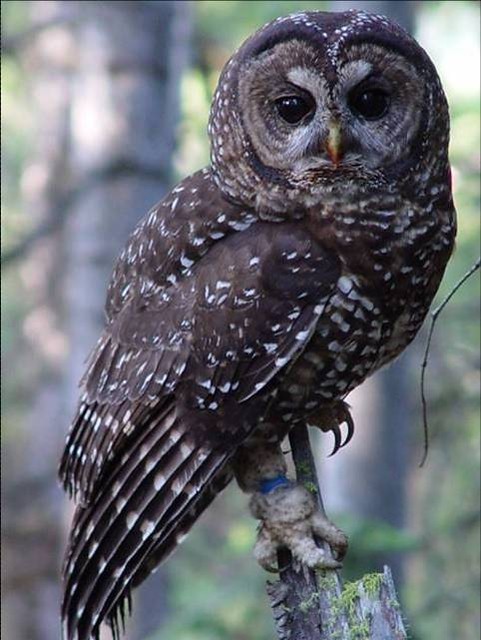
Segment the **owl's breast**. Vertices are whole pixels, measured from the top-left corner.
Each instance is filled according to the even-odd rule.
[[[421,297],[400,304],[396,297],[364,285],[362,279],[356,276],[343,275],[339,279],[335,290],[326,303],[314,335],[305,350],[285,375],[278,389],[275,405],[282,421],[292,423],[321,408],[343,398],[377,369],[397,356],[415,336],[424,318],[427,308]]]

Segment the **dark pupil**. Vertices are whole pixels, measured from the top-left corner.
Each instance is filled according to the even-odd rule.
[[[277,110],[282,119],[291,124],[297,123],[307,114],[311,111],[311,106],[307,101],[300,97],[296,96],[289,96],[280,98],[276,102]]]
[[[368,89],[352,94],[349,100],[349,106],[353,111],[368,120],[373,120],[381,118],[387,111],[389,104],[389,97],[385,92],[379,89]]]

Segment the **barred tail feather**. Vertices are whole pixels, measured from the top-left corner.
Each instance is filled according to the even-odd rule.
[[[175,406],[158,421],[154,421],[129,447],[129,454],[112,475],[110,486],[102,485],[94,503],[87,508],[79,508],[73,525],[69,551],[64,568],[64,598],[62,613],[65,623],[65,640],[97,638],[100,624],[105,617],[112,621],[114,634],[118,632],[124,609],[123,604],[133,584],[138,584],[149,573],[153,558],[160,562],[180,541],[179,534],[189,528],[215,495],[210,488],[227,462],[228,454],[223,451],[202,450],[192,445],[181,421],[177,419]]]
[[[166,524],[162,521],[153,533],[150,542],[144,548],[140,548],[130,557],[123,581],[117,581],[111,584],[111,588],[99,613],[100,619],[107,619],[113,630],[115,640],[115,626],[119,629],[124,627],[125,605],[129,606],[131,589],[138,585],[163,561],[182,543],[190,529],[201,514],[218,494],[230,481],[232,477],[229,473],[221,473],[217,477],[215,468],[211,473],[213,480],[210,484],[206,484],[198,495],[190,499],[182,506],[180,511],[170,510]],[[208,479],[201,477],[199,481],[209,483]],[[118,624],[120,618],[121,625]]]
[[[88,404],[83,396],[68,436],[59,469],[59,477],[66,491],[74,498],[78,497],[82,504],[87,504],[98,479],[106,470],[114,452],[119,453],[131,438],[134,430],[139,431],[145,428],[146,424],[158,423],[159,416],[163,416],[170,405],[171,398],[156,398],[149,404],[139,403],[133,405],[127,401],[117,405],[106,405]]]

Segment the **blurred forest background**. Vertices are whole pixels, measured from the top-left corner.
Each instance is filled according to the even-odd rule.
[[[112,263],[137,220],[178,180],[209,162],[206,127],[211,96],[221,67],[239,43],[265,22],[288,12],[315,8],[337,10],[358,6],[394,16],[415,34],[434,60],[448,94],[452,117],[451,153],[459,227],[458,246],[438,296],[439,301],[478,256],[480,231],[479,2],[305,2],[284,1],[118,2],[2,1],[2,224],[3,498],[2,565],[3,601],[2,632],[5,640],[55,640],[58,636],[59,565],[71,509],[56,482],[56,467],[75,402],[84,360],[100,331],[104,297]],[[357,429],[353,443],[332,458],[326,458],[332,444],[328,436],[314,440],[328,513],[351,535],[351,549],[345,564],[345,576],[351,580],[388,562],[393,568],[413,640],[473,640],[479,637],[479,455],[479,274],[460,290],[438,323],[430,359],[428,380],[431,444],[427,465],[419,469],[422,447],[419,375],[426,330],[398,363],[377,375],[351,397]],[[127,640],[272,640],[275,633],[264,591],[265,577],[251,556],[256,524],[247,514],[246,499],[232,486],[214,504],[176,555],[140,590]]]

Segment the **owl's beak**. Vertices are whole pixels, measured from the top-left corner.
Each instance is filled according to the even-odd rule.
[[[341,128],[339,123],[335,121],[331,121],[328,128],[328,135],[326,143],[326,149],[330,159],[337,169],[337,167],[342,157],[342,145]]]

